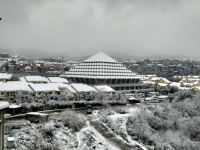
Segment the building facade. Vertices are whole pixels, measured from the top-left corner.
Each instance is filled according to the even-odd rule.
[[[73,68],[72,68],[63,75],[63,77],[67,78],[69,81],[77,83],[83,83],[91,85],[107,85],[111,86],[114,90],[119,91],[121,91],[125,93],[128,92],[133,92],[131,93],[138,92],[148,92],[152,90],[149,86],[148,84],[144,84],[140,79],[137,74],[133,73],[132,71],[128,69],[119,62],[118,62],[104,53],[101,52],[87,59],[78,65],[77,65]]]

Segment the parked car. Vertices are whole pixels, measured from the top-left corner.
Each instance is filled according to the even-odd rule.
[[[92,114],[92,106],[91,105],[87,105],[86,108],[87,115],[88,114]]]

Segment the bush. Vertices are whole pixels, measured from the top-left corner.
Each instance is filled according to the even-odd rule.
[[[86,124],[86,117],[84,115],[70,111],[66,111],[62,113],[61,114],[61,115],[59,119],[59,120],[63,122],[64,126],[69,128],[73,130],[71,131],[77,132],[81,130]]]
[[[44,135],[48,136],[53,137],[54,129],[54,128],[53,124],[47,123],[42,127],[44,128],[41,129],[44,134]]]

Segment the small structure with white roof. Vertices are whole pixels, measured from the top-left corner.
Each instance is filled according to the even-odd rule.
[[[14,137],[7,137],[6,144],[7,148],[10,149],[15,148],[15,142]]]
[[[30,93],[32,93],[33,92],[31,88],[29,87],[27,83],[19,81],[11,81],[9,82],[0,82],[0,98],[3,99],[11,100],[22,99],[22,100],[24,99],[28,99],[30,95]]]

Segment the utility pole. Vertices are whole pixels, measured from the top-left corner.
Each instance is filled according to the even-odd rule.
[[[0,118],[1,122],[0,129],[0,150],[4,150],[4,111],[8,108],[9,104],[8,102],[0,102]]]

